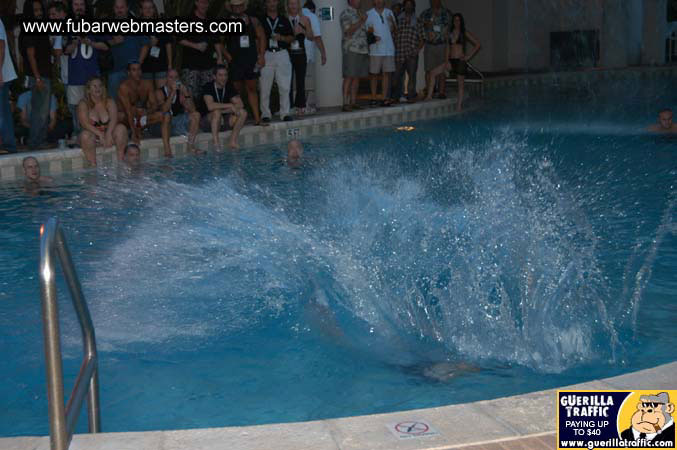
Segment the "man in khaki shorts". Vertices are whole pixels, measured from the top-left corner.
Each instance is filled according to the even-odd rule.
[[[371,104],[376,106],[377,75],[383,72],[382,85],[382,89],[383,97],[382,106],[391,106],[390,91],[390,76],[395,70],[395,49],[393,36],[396,31],[396,20],[392,11],[385,7],[385,0],[374,0],[374,7],[367,12],[367,20],[366,24],[368,32],[373,33],[376,39],[369,47],[369,60],[370,83],[372,98]]]
[[[360,109],[356,102],[359,79],[368,76],[368,65],[369,61],[367,40],[365,23],[368,18],[363,12],[359,11],[360,4],[360,0],[348,0],[348,7],[340,14],[340,22],[343,36],[342,41],[343,99],[343,111],[351,111],[354,109]]]

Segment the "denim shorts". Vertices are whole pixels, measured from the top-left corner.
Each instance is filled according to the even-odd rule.
[[[176,116],[172,116],[170,136],[187,136],[189,131],[189,116],[187,113],[183,113]],[[162,137],[162,123],[156,123],[149,128],[149,132],[151,136],[156,137]]]

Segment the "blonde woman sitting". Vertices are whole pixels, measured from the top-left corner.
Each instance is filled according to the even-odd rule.
[[[85,89],[85,97],[78,105],[77,110],[78,118],[82,131],[79,137],[80,145],[89,164],[96,167],[96,147],[108,148],[114,144],[117,149],[118,160],[122,160],[124,155],[124,149],[128,141],[128,136],[126,127],[118,121],[117,107],[114,100],[108,96],[102,80],[95,76],[87,82]]]

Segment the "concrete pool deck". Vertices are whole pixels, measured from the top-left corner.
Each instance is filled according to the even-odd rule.
[[[291,450],[334,450],[371,449],[378,450],[449,449],[458,448],[478,450],[547,449],[555,448],[556,388],[543,391],[471,403],[409,411],[303,422],[254,426],[183,430],[89,434],[74,435],[70,449],[75,450],[215,450],[219,449],[238,450],[260,449]],[[608,389],[674,389],[677,384],[677,361],[653,368],[604,379],[591,381],[561,388],[585,390]],[[0,438],[0,448],[4,450],[49,450],[49,437]],[[404,439],[399,438],[387,427],[406,422],[426,422],[438,434]]]

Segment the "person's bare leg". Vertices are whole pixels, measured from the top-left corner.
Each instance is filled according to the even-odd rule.
[[[172,118],[171,114],[163,114],[163,117],[161,125],[161,132],[164,150],[164,157],[172,157],[172,153],[170,144],[171,122]]]
[[[444,70],[438,75],[439,91],[440,96],[446,96],[446,75]]]
[[[458,96],[456,108],[457,111],[462,111],[462,107],[464,92],[464,82],[465,76],[461,75],[457,75],[458,89]]]
[[[118,107],[117,114],[117,123],[127,123],[127,120],[125,112],[122,108]]]
[[[359,78],[352,78],[351,87],[350,100],[351,98],[351,104],[355,105],[357,102],[357,96],[359,84]]]
[[[252,113],[253,114],[255,123],[259,124],[261,120],[259,108],[259,99],[257,91],[257,84],[256,80],[246,80],[245,83],[249,104],[251,105]]]
[[[352,79],[350,78],[344,78],[343,81],[343,104],[345,105],[349,105],[352,103],[350,97],[350,92],[352,84],[351,83]]]
[[[384,72],[383,74],[382,85],[382,90],[384,102],[389,103],[390,103],[389,86],[390,88],[390,73],[388,72]]]
[[[424,100],[430,100],[432,99],[432,95],[433,89],[434,88],[433,83],[432,70],[427,72],[426,73],[426,95]]]
[[[198,131],[199,131],[200,113],[194,110],[189,116],[189,128],[188,143],[187,145],[188,151],[198,152],[198,150],[195,146],[195,142]]]
[[[164,120],[165,114],[159,111],[155,111],[155,112],[148,114],[146,114],[146,127],[158,123],[162,123]]]
[[[116,147],[118,158],[119,161],[123,160],[124,156],[124,150],[128,142],[128,137],[127,128],[122,124],[118,123],[115,128],[113,132],[113,141]]]
[[[446,67],[444,64],[434,68],[430,72],[430,77],[429,75],[430,80],[426,97],[426,100],[431,100],[433,95],[434,87],[434,81],[438,78],[440,74],[444,74]]]
[[[80,134],[79,139],[81,148],[82,148],[85,158],[89,165],[93,166],[97,166],[96,159],[96,136],[91,132],[87,130],[83,130]]]
[[[240,132],[244,125],[247,117],[247,110],[241,109],[236,117],[231,116],[230,121],[232,128],[232,130],[229,142],[229,149],[239,149],[239,145],[238,141]]]
[[[209,117],[211,129],[212,138],[215,148],[219,149],[220,145],[219,136],[218,136],[220,127],[221,115],[219,111],[209,113]]]
[[[371,99],[372,101],[376,101],[377,84],[378,80],[378,75],[371,74],[369,75],[370,81],[370,85]]]

